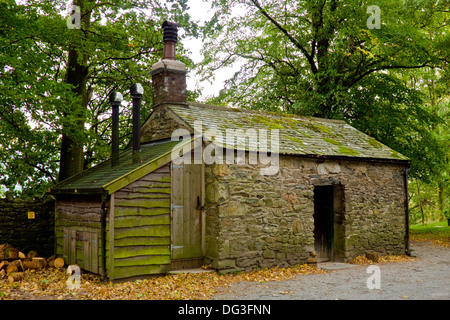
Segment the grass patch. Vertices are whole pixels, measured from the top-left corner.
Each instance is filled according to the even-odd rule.
[[[420,224],[410,225],[410,239],[418,241],[430,241],[436,244],[448,247],[450,247],[450,227],[446,221],[442,222],[429,223],[424,225]]]

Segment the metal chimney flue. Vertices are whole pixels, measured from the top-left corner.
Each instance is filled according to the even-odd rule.
[[[140,161],[140,113],[141,101],[143,96],[144,90],[142,84],[136,83],[131,86],[130,93],[132,98],[133,118],[133,135],[132,139],[133,151],[133,163],[139,163]]]
[[[114,91],[110,94],[110,98],[109,100],[111,104],[112,108],[112,136],[111,159],[111,164],[113,167],[119,165],[119,108],[123,99],[122,93]]]

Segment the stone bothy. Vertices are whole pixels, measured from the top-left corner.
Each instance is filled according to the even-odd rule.
[[[152,67],[154,103],[153,111],[140,130],[141,154],[139,163],[133,162],[130,147],[121,153],[118,167],[111,167],[109,160],[55,185],[50,192],[56,197],[55,227],[56,254],[65,258],[69,264],[78,263],[83,269],[114,279],[142,276],[210,264],[216,269],[225,272],[277,266],[290,266],[306,262],[312,251],[316,252],[318,261],[347,261],[368,251],[384,254],[403,254],[409,250],[408,241],[407,171],[411,165],[407,158],[342,121],[330,120],[207,105],[186,101],[185,66],[175,60],[172,52],[171,59],[160,60]]]

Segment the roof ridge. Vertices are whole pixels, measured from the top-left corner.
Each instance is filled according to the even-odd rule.
[[[304,116],[293,114],[287,113],[262,110],[246,109],[229,107],[225,106],[221,106],[203,103],[198,102],[194,101],[189,101],[186,103],[190,106],[219,110],[223,111],[240,112],[251,114],[255,114],[259,115],[263,114],[266,115],[278,116],[290,118],[298,118],[303,120],[308,119],[321,122],[326,122],[340,124],[347,124],[344,120],[335,119],[331,119],[321,118],[309,116]]]

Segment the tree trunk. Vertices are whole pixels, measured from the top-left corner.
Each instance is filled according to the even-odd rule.
[[[425,221],[423,207],[421,202],[420,189],[419,183],[417,178],[416,177],[416,181],[418,193],[418,201],[419,207],[421,211],[422,217],[422,225],[426,224],[424,222],[424,219]]]
[[[80,34],[74,35],[73,40],[69,48],[68,57],[67,70],[65,82],[73,86],[72,92],[79,98],[79,104],[74,106],[72,109],[63,113],[63,118],[64,116],[60,160],[59,176],[58,180],[62,181],[82,171],[84,155],[83,150],[84,141],[83,137],[85,120],[85,114],[88,102],[87,92],[88,66],[87,41],[87,33],[84,31],[89,29],[90,23],[91,13],[84,8],[82,0],[74,0],[74,4],[80,6],[81,10],[81,25],[82,29],[73,29],[72,32],[76,32]]]
[[[443,217],[447,218],[445,214],[446,203],[445,190],[445,185],[444,181],[439,181],[438,185],[439,189],[438,198],[438,208],[440,216],[445,216]]]
[[[19,257],[19,250],[16,248],[8,244],[3,244],[1,245],[0,246],[0,261],[3,260],[17,260]]]
[[[334,86],[334,80],[330,75],[329,50],[330,46],[330,42],[333,37],[334,31],[335,29],[332,21],[325,21],[325,16],[324,12],[327,2],[314,2],[314,4],[311,8],[311,22],[313,34],[313,38],[315,49],[315,59],[317,64],[316,83],[316,90],[321,99],[318,105],[318,109],[313,116],[325,118],[332,118],[334,102],[335,99],[331,90]],[[337,9],[337,4],[335,0],[329,2],[328,10],[333,12]]]
[[[6,268],[6,275],[8,275],[8,277],[11,273],[15,272],[18,272],[18,266],[15,264],[9,264]]]

